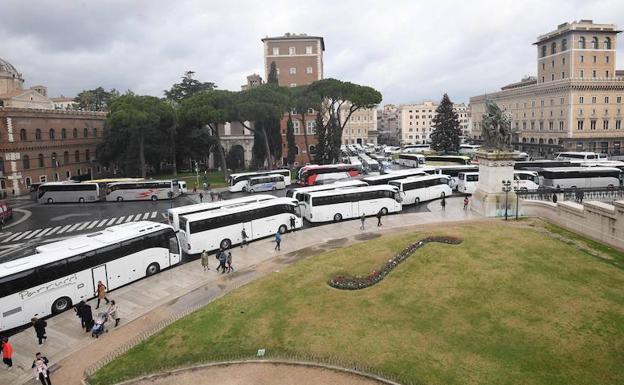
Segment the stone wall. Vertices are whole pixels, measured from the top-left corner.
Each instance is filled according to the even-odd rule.
[[[594,201],[588,201],[581,204],[567,201],[555,204],[550,202],[522,200],[521,205],[521,213],[525,216],[534,216],[546,219],[559,226],[620,249],[624,251],[624,201],[617,201],[611,204]]]

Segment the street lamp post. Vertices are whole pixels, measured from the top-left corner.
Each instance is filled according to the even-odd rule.
[[[519,195],[517,194],[520,190],[520,180],[518,179],[519,180],[515,180],[516,184],[515,190],[516,194],[516,220],[520,219],[519,218]]]
[[[507,180],[508,181],[502,181],[503,186],[502,189],[505,193],[505,220],[508,220],[508,193],[512,190],[511,185],[511,181]]]

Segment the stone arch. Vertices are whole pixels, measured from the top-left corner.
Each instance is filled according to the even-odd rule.
[[[548,139],[548,144],[554,144],[552,137],[551,139]]]
[[[542,138],[540,138],[538,143],[540,144],[544,144],[544,139]]]
[[[245,165],[245,150],[243,146],[239,144],[234,144],[228,149],[226,156],[226,161],[228,169],[237,170],[244,169]]]

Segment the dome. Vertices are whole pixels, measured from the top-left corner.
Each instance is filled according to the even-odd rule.
[[[21,75],[14,66],[10,63],[0,58],[0,73],[8,73],[14,77],[19,77],[20,79]]]

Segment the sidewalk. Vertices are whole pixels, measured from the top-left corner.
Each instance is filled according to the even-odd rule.
[[[109,298],[115,299],[120,308],[121,322],[119,328],[109,328],[110,332],[97,339],[92,338],[80,328],[80,321],[71,310],[48,320],[48,341],[43,345],[37,345],[34,330],[30,328],[10,338],[14,348],[14,367],[12,371],[0,370],[0,384],[11,384],[36,383],[30,368],[35,352],[41,351],[58,367],[51,375],[53,383],[68,385],[79,385],[85,369],[124,346],[128,341],[145,332],[153,329],[172,317],[195,307],[206,304],[237,287],[291,264],[302,258],[334,248],[341,247],[368,239],[362,233],[386,233],[413,228],[420,225],[444,222],[458,222],[481,219],[470,212],[462,210],[462,198],[447,199],[446,211],[442,212],[439,200],[427,204],[432,212],[410,213],[383,217],[383,227],[377,227],[375,218],[367,219],[367,229],[362,231],[358,220],[318,226],[284,235],[281,252],[274,252],[274,241],[269,238],[254,242],[244,249],[232,248],[236,271],[226,276],[215,272],[216,260],[211,258],[211,270],[207,272],[202,271],[199,260],[184,264],[111,292]],[[89,301],[95,313],[95,301]],[[327,242],[339,238],[343,242]],[[305,253],[296,252],[305,248]]]

